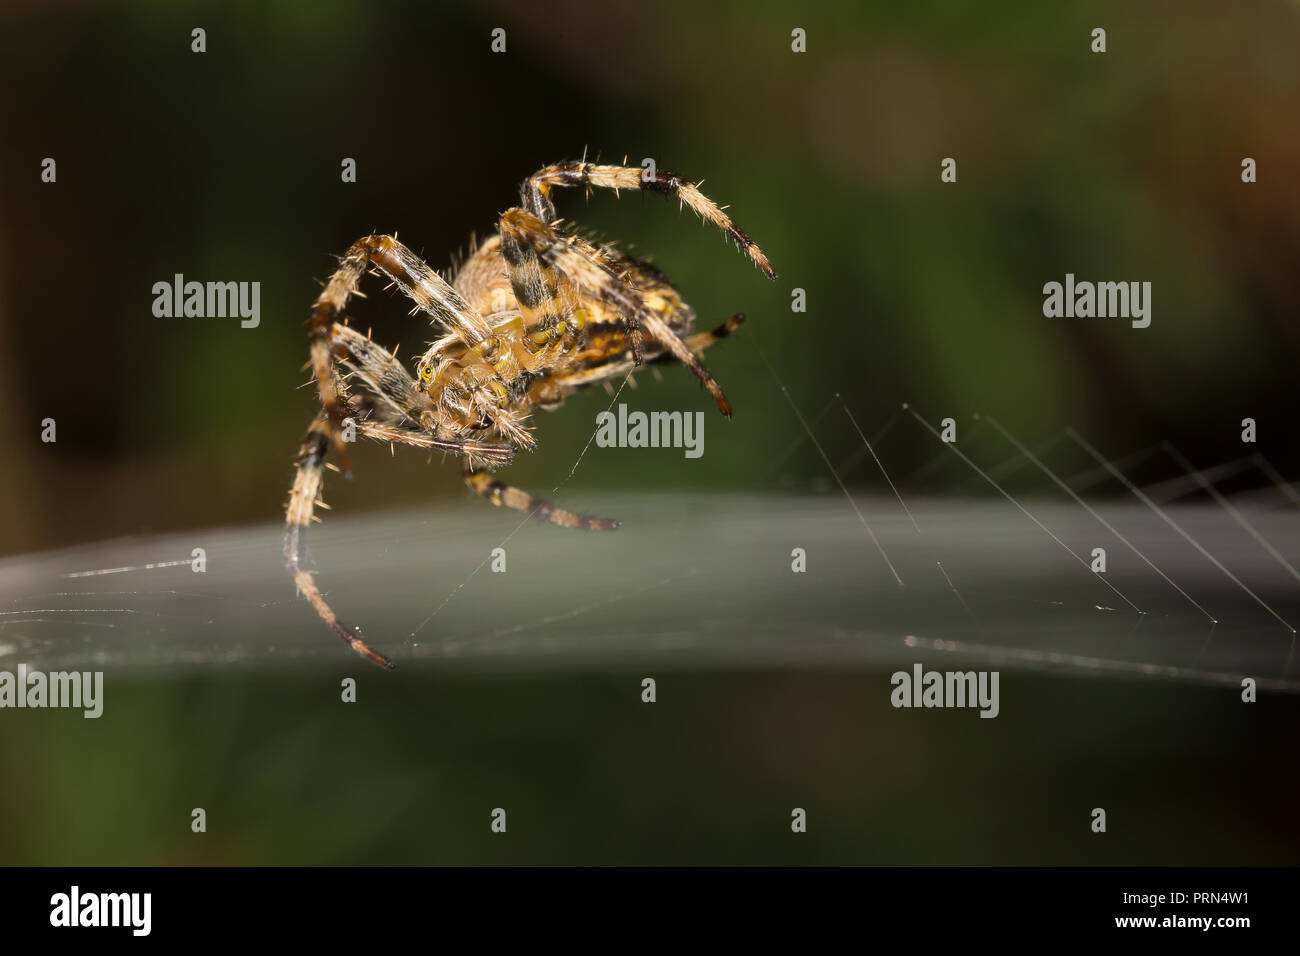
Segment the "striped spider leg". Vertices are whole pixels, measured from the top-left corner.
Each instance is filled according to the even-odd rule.
[[[446,281],[394,237],[372,235],[355,242],[341,259],[339,266],[314,303],[308,323],[311,363],[330,434],[345,472],[350,471],[341,431],[343,416],[342,391],[332,358],[331,345],[332,330],[352,295],[356,293],[362,277],[370,267],[378,268],[415,301],[417,310],[422,310],[473,344],[481,342],[491,333],[487,324]]]
[[[705,221],[723,231],[750,260],[770,279],[776,279],[776,273],[766,256],[745,232],[738,227],[723,210],[700,192],[698,186],[671,172],[633,167],[592,163],[583,161],[554,164],[538,170],[521,187],[522,206],[548,224],[554,220],[555,210],[549,194],[553,186],[570,187],[578,186],[611,189],[617,193],[624,189],[639,189],[677,197],[681,205],[688,206]]]
[[[370,404],[363,409],[373,416],[356,422],[357,433],[364,437],[461,455],[474,468],[509,463],[515,450],[510,446],[462,438],[444,439],[409,423],[429,420],[431,401],[417,390],[415,382],[392,355],[346,326],[334,324],[327,342],[347,371],[370,387]],[[310,426],[301,446],[287,510],[284,557],[297,587],[324,620],[354,651],[389,670],[393,666],[389,659],[369,647],[353,629],[342,623],[324,598],[304,560],[306,530],[315,517],[315,507],[325,505],[321,497],[325,457],[329,449],[331,430],[327,413],[323,410]],[[342,378],[335,385],[339,409],[360,416],[364,406],[350,399]]]
[[[644,298],[635,287],[619,277],[612,268],[597,256],[590,244],[576,236],[566,235],[524,210],[518,208],[507,211],[501,218],[502,246],[507,264],[513,270],[524,272],[539,268],[539,259],[574,285],[580,293],[615,306],[627,322],[630,334],[633,365],[641,365],[641,335],[648,333],[656,345],[666,349],[693,373],[710,393],[724,416],[731,417],[731,407],[718,384],[689,349],[663,319],[648,307]]]

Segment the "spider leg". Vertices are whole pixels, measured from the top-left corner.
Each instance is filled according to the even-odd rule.
[[[287,566],[299,591],[306,597],[323,620],[359,654],[389,669],[394,666],[387,658],[372,649],[350,628],[342,623],[319,591],[312,572],[303,565],[306,530],[315,516],[315,507],[321,504],[324,461],[330,445],[330,429],[323,411],[309,429],[302,444],[287,511],[284,551]],[[366,437],[463,455],[468,467],[483,468],[509,463],[514,450],[511,446],[490,444],[471,440],[445,440],[418,429],[365,421],[357,423],[357,432]]]
[[[351,296],[357,292],[361,279],[370,267],[376,267],[396,283],[424,311],[451,331],[458,332],[471,344],[478,344],[491,334],[487,324],[450,285],[417,256],[393,237],[371,234],[351,246],[313,305],[308,324],[311,361],[328,428],[345,470],[349,470],[341,429],[344,412],[344,390],[331,361],[331,332]]]
[[[699,353],[729,336],[745,321],[746,317],[743,313],[737,313],[722,324],[709,331],[693,334],[687,337],[684,341],[687,347],[694,353]],[[666,361],[667,357],[657,357],[654,361]]]
[[[414,381],[390,352],[350,328],[336,323],[331,332],[332,352],[350,374],[364,382],[375,419],[357,420],[357,431],[365,437],[462,455],[472,461],[495,465],[508,463],[514,455],[514,448],[507,444],[496,444],[458,437],[439,435],[432,402],[426,394],[418,390]]]
[[[503,484],[467,462],[464,472],[464,481],[477,494],[498,506],[504,505],[560,526],[593,530],[612,530],[620,527],[617,520],[590,517],[565,510],[515,487]]]
[[[467,466],[481,469],[507,464],[512,460],[515,448],[507,444],[496,444],[467,439],[440,439],[421,430],[383,423],[364,421],[357,424],[357,430],[362,436],[385,442],[404,444],[417,447],[465,456]]]
[[[605,380],[618,377],[634,371],[635,367],[629,359],[618,362],[607,362],[593,367],[555,376],[551,380],[564,389],[576,389]],[[687,336],[683,341],[687,348],[697,354],[727,337],[745,321],[745,314],[738,313],[712,330]],[[646,364],[653,365],[676,361],[676,356],[670,352],[665,351],[648,359]]]
[[[577,242],[557,232],[555,228],[522,209],[513,208],[501,216],[502,246],[508,269],[516,268],[512,257],[521,264],[527,264],[530,252],[535,259],[552,267],[556,273],[564,276],[579,289],[600,300],[615,305],[626,317],[632,342],[632,361],[635,366],[641,364],[640,337],[643,329],[693,373],[711,394],[724,416],[731,417],[731,407],[719,385],[680,338],[656,315],[647,307],[641,295]]]
[[[316,586],[312,572],[303,567],[303,554],[306,529],[312,520],[323,482],[323,464],[330,442],[330,426],[323,412],[312,424],[303,440],[287,511],[284,551],[287,565],[299,590],[309,601],[324,621],[360,655],[388,669],[394,667],[391,661],[368,646],[353,631],[339,620]]]
[[[423,425],[430,420],[434,405],[427,395],[418,389],[414,380],[388,350],[347,326],[334,323],[330,329],[329,342],[333,357],[342,364],[350,379],[354,377],[364,383],[382,418],[408,418]]]
[[[767,258],[747,234],[736,225],[724,211],[700,192],[697,186],[672,173],[661,170],[650,171],[642,168],[581,162],[566,162],[544,167],[533,174],[521,187],[522,206],[548,224],[553,221],[555,212],[550,192],[553,187],[595,187],[615,190],[637,189],[676,196],[682,204],[688,206],[704,220],[724,232],[747,257],[769,278],[776,278],[776,274]]]

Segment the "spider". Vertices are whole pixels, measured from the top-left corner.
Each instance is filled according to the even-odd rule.
[[[598,530],[616,529],[618,522],[576,514],[491,478],[488,470],[510,462],[516,449],[532,449],[536,443],[527,420],[533,406],[552,410],[577,389],[626,374],[644,363],[678,361],[696,376],[728,419],[732,407],[696,355],[732,332],[745,319],[741,313],[711,331],[692,334],[695,315],[665,275],[650,265],[585,236],[557,218],[550,191],[556,187],[635,189],[672,195],[722,232],[770,279],[777,276],[761,249],[694,184],[665,171],[584,161],[546,165],[520,184],[521,203],[499,215],[497,234],[476,246],[448,282],[393,236],[373,234],[354,242],[316,300],[307,323],[312,370],[322,406],[301,444],[287,511],[284,557],[297,587],[324,620],[355,652],[388,669],[394,665],[337,618],[304,565],[305,530],[320,506],[324,467],[331,444],[337,452],[343,473],[351,477],[345,441],[358,436],[453,454],[463,458],[464,480],[479,496],[562,526]],[[389,277],[442,334],[416,362],[413,378],[388,351],[339,320],[367,271]]]

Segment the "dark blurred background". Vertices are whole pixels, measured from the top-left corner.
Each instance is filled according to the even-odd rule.
[[[709,493],[835,489],[780,389],[782,383],[855,493],[889,494],[834,397],[838,392],[870,437],[909,401],[930,421],[954,416],[970,456],[990,466],[1011,450],[971,427],[973,412],[994,415],[1034,447],[1073,425],[1112,457],[1169,440],[1203,467],[1259,451],[1294,480],[1295,266],[1300,250],[1300,10],[1290,2],[815,4],[642,2],[314,3],[9,3],[0,15],[0,442],[0,555],[217,524],[262,523],[248,567],[280,574],[276,531],[298,441],[318,405],[306,382],[304,319],[337,254],[370,230],[394,231],[439,267],[515,200],[518,181],[542,164],[591,152],[696,178],[768,252],[781,277],[769,283],[717,236],[658,196],[565,193],[559,211],[656,260],[709,326],[740,310],[750,322],[707,358],[738,412],[728,424],[681,369],[643,375],[621,399],[640,409],[699,409],[707,414],[704,458],[590,451],[561,500],[581,509],[585,494],[672,491],[701,495],[672,521],[704,523]],[[421,638],[434,664],[410,663],[405,631],[513,524],[478,503],[484,528],[421,593],[400,578],[346,594],[404,660],[395,673],[361,672],[281,579],[265,584],[292,625],[263,635],[287,652],[318,637],[321,655],[266,670],[220,662],[228,619],[262,621],[266,605],[167,589],[202,588],[188,570],[80,581],[160,613],[107,631],[39,621],[5,626],[4,655],[112,652],[127,635],[182,651],[190,630],[219,649],[191,669],[113,668],[105,717],[12,710],[0,718],[0,861],[31,863],[825,862],[844,863],[1294,863],[1299,842],[1292,749],[1300,699],[1278,693],[1247,709],[1231,688],[1017,675],[998,721],[888,707],[888,670],[808,666],[698,669],[688,654],[651,656],[666,693],[655,709],[639,704],[640,664],[476,667],[438,658],[439,640],[474,640],[441,617]],[[464,489],[456,466],[371,446],[355,453],[356,481],[329,481],[334,521],[404,505],[435,527]],[[568,475],[609,398],[597,389],[538,419],[540,447],[508,470],[513,483],[544,493]],[[1045,319],[1041,287],[1065,276],[1153,283],[1153,324],[1140,331],[1117,319]],[[928,466],[940,448],[913,420],[897,418],[879,450],[907,496],[985,493],[961,463]],[[261,320],[154,318],[152,286],[180,272],[189,279],[261,282]],[[409,359],[432,337],[426,324],[375,280],[351,315]],[[826,599],[895,646],[911,618],[878,618],[867,586]],[[341,593],[347,564],[386,561],[389,541],[352,537],[321,552]],[[509,629],[532,619],[503,594],[498,605],[453,604],[453,613]],[[882,576],[848,506],[827,533],[855,537],[872,588]],[[1030,629],[1057,611],[1028,585],[1014,595]],[[69,553],[69,569],[127,564],[109,547]],[[604,561],[636,558],[652,523],[643,519]],[[1117,822],[1104,841],[1086,831],[1087,810],[1102,802]],[[1144,459],[1131,472],[1144,485],[1176,475],[1168,461]],[[740,560],[717,571],[734,592],[758,576]],[[511,840],[488,834],[488,809],[510,806]],[[1067,475],[1090,464],[1058,443],[1049,461]],[[530,546],[569,554],[583,545],[541,532]],[[586,593],[548,590],[558,622]],[[362,678],[362,703],[338,704],[342,676]],[[790,806],[810,809],[807,839],[788,833]],[[1194,614],[1177,653],[1210,643]],[[1029,468],[1007,480],[1016,493],[1045,490]],[[208,838],[188,832],[192,806],[209,808]],[[625,646],[658,625],[649,612],[629,623]],[[1259,446],[1242,448],[1241,418],[1258,419]],[[784,578],[755,604],[778,603],[797,586]],[[940,183],[940,160],[957,158],[958,183]],[[42,158],[57,159],[58,184],[40,183]],[[1240,182],[1244,156],[1258,160],[1259,182]],[[340,182],[342,158],[356,158],[358,183]],[[490,53],[492,28],[507,30],[507,53]],[[59,578],[29,588],[61,595],[74,586]],[[1108,53],[1089,52],[1096,26],[1107,29]],[[207,53],[190,53],[192,28],[206,29]],[[791,53],[792,28],[806,29],[808,53]],[[58,443],[39,441],[45,417],[57,419]],[[791,289],[806,289],[808,312],[791,313]],[[52,649],[55,627],[77,641]],[[1242,472],[1230,491],[1264,480]]]
[[[766,356],[810,420],[839,391],[869,436],[907,400],[931,420],[992,413],[1031,445],[1072,424],[1114,456],[1169,438],[1200,466],[1241,456],[1240,419],[1258,419],[1261,450],[1290,478],[1300,467],[1283,409],[1295,389],[1294,267],[1300,247],[1298,8],[1285,2],[1116,4],[718,5],[610,3],[353,4],[325,3],[11,4],[0,21],[0,124],[0,402],[2,551],[10,553],[119,534],[275,518],[290,477],[290,459],[316,403],[303,375],[305,313],[338,253],[369,230],[395,231],[439,268],[515,199],[518,180],[547,162],[590,154],[658,165],[698,179],[767,250],[781,277],[770,284],[688,213],[657,196],[564,194],[560,212],[649,255],[673,277],[707,325],[744,310],[750,324],[708,358],[738,412],[725,424],[684,372],[640,376],[632,407],[707,410],[705,457],[590,455],[581,466],[584,487],[747,488],[824,480],[826,467],[810,450],[768,467],[802,432],[760,356]],[[355,483],[332,482],[329,500],[346,510],[465,494],[453,464],[429,470],[422,455],[362,449]],[[1153,325],[1138,331],[1120,319],[1045,319],[1040,288],[1069,271],[1081,279],[1153,282]],[[261,281],[261,327],[244,331],[234,319],[155,319],[151,286],[180,272],[195,280]],[[597,391],[538,418],[541,448],[510,471],[520,485],[536,488],[569,469],[608,397]],[[426,324],[376,281],[353,319],[410,358],[432,337]],[[933,438],[906,421],[890,436],[885,459],[900,474],[934,454]],[[844,415],[833,408],[816,430],[837,463],[861,447]],[[1090,53],[1092,27],[1108,29],[1108,53]],[[880,482],[860,456],[846,480]],[[1240,182],[1242,157],[1258,160],[1259,183]],[[57,159],[58,184],[40,183],[41,159]],[[958,183],[941,184],[939,162],[957,158]],[[40,421],[57,419],[58,444],[40,443]],[[357,159],[358,183],[340,182],[342,158]],[[507,53],[490,53],[490,31],[507,29]],[[807,30],[808,53],[791,53],[791,29]],[[192,27],[207,30],[207,53],[190,52]],[[808,312],[791,314],[792,288],[807,290]]]

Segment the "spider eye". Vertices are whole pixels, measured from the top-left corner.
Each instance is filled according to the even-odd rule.
[[[420,371],[419,376],[422,381],[426,383],[430,382],[433,376],[433,369],[429,366],[425,366]]]

